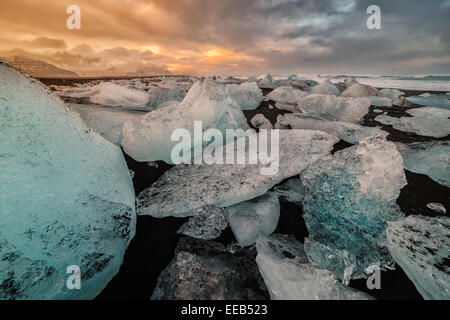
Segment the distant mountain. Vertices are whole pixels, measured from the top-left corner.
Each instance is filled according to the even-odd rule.
[[[80,76],[77,73],[67,70],[59,68],[53,65],[43,61],[39,60],[35,60],[18,56],[11,56],[13,57],[1,58],[0,59],[19,69],[28,74],[34,77],[76,77]]]

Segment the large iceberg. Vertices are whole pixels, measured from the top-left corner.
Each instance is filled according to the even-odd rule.
[[[426,107],[432,107],[450,110],[450,96],[447,94],[432,94],[434,95],[424,96],[419,96],[407,97],[406,100],[417,105],[420,105]]]
[[[175,86],[167,86],[157,87],[151,88],[148,92],[148,101],[146,104],[146,106],[149,110],[161,108],[168,105],[172,104],[176,101],[177,102],[181,102],[184,98],[188,91],[187,87],[183,87],[174,85]]]
[[[349,143],[353,144],[367,138],[378,136],[387,137],[388,133],[376,127],[367,127],[349,123],[328,121],[320,117],[307,114],[292,113],[283,115],[281,120],[288,124],[293,129],[321,130],[336,136]]]
[[[92,88],[90,94],[90,98],[91,102],[102,105],[113,106],[119,106],[131,108],[143,107],[147,104],[149,100],[149,96],[146,92],[140,91],[122,86],[116,84],[111,82],[102,82]]]
[[[162,272],[158,278],[156,287],[150,299],[155,300],[255,300],[268,299],[268,294],[254,259],[256,254],[254,249],[240,249],[234,254],[228,252],[224,245],[215,242],[196,239],[188,237],[182,237],[178,243],[173,260]]]
[[[233,84],[227,85],[227,91],[228,95],[232,98],[241,106],[242,110],[253,110],[259,107],[263,99],[263,95],[256,82],[246,82],[239,85]]]
[[[397,147],[403,158],[405,169],[415,173],[428,175],[433,180],[449,188],[450,188],[450,142],[446,141],[435,141],[431,142],[421,142],[405,144],[397,143]]]
[[[170,106],[150,112],[136,119],[128,121],[123,125],[123,132],[122,145],[125,152],[137,161],[151,161],[162,160],[168,163],[172,163],[172,150],[179,142],[172,140],[172,134],[177,129],[187,129],[194,137],[194,123],[202,120],[202,131],[212,128],[219,129],[224,135],[226,129],[247,129],[248,125],[239,105],[227,95],[224,88],[210,77],[193,85],[181,104]],[[200,144],[204,146],[204,141],[193,141]]]
[[[224,207],[245,201],[262,195],[272,187],[287,178],[297,175],[308,166],[332,150],[334,144],[338,142],[338,138],[320,131],[298,130],[279,130],[279,156],[275,158],[278,162],[279,168],[275,174],[262,174],[261,169],[268,166],[259,162],[255,164],[236,164],[232,165],[222,164],[178,165],[166,172],[160,179],[147,189],[140,193],[137,199],[139,214],[157,217],[176,216],[181,217],[193,215],[193,210],[209,205]],[[235,146],[239,145],[240,139],[245,139],[244,142],[248,142],[247,137],[242,137],[237,140]]]
[[[229,222],[229,224],[238,242],[242,246],[246,246],[254,244],[260,235],[269,235],[274,232],[277,226],[280,213],[280,205],[277,194],[269,192],[260,197],[244,202],[225,208],[225,214]]]
[[[385,115],[380,115],[375,118],[376,121],[386,125],[391,125],[394,129],[406,132],[416,133],[418,135],[438,138],[447,137],[450,133],[450,110],[446,110],[432,107],[424,107],[420,108],[414,108],[405,111],[413,117],[406,117],[396,118]]]
[[[345,98],[328,95],[312,94],[304,97],[297,101],[298,107],[302,112],[318,116],[330,121],[346,122],[351,123],[358,123],[369,111],[371,100],[367,98]]]
[[[386,246],[385,230],[387,222],[396,220],[402,215],[396,201],[402,188],[406,183],[402,157],[396,149],[394,144],[380,137],[376,137],[361,141],[355,146],[336,152],[333,156],[329,155],[325,156],[301,173],[301,180],[306,189],[304,197],[302,201],[305,221],[309,232],[309,238],[324,245],[336,251],[336,255],[341,255],[343,250],[354,256],[356,264],[352,272],[351,278],[361,278],[366,276],[366,271],[375,266],[381,269],[388,268],[393,268],[394,264]],[[336,276],[340,278],[349,266],[344,264],[336,267]]]
[[[373,298],[366,294],[357,290],[345,286],[338,282],[334,276],[330,271],[316,268],[309,261],[304,251],[303,244],[289,236],[275,234],[275,235],[260,237],[256,242],[257,252],[256,262],[263,277],[272,300],[371,300]]]
[[[70,110],[41,84],[4,64],[0,64],[0,268],[0,297],[7,299],[93,299],[118,271],[128,244],[135,232],[135,197],[131,179],[121,150],[87,127],[76,113]],[[69,290],[66,285],[68,266],[77,265],[81,270],[81,290]]]
[[[408,217],[388,224],[387,230],[387,234],[389,250],[396,261],[414,283],[416,287],[425,299],[450,300],[450,268],[449,264],[450,256],[450,218],[446,217],[438,217],[434,218],[419,216],[410,216]]]

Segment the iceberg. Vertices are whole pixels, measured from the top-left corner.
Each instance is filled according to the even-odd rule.
[[[416,133],[418,135],[439,138],[447,137],[450,133],[450,110],[447,110],[430,107],[422,107],[420,108],[414,108],[405,111],[413,117],[406,117],[396,118],[385,115],[380,115],[375,118],[376,121],[386,125],[392,125],[393,128],[400,131]]]
[[[258,84],[259,88],[264,89],[274,89],[280,86],[281,84],[280,82],[274,79],[273,78],[270,74],[267,74],[264,78],[259,80],[257,84]]]
[[[371,106],[380,107],[391,107],[393,104],[392,100],[390,98],[377,96],[371,96],[367,97],[369,98],[371,102]]]
[[[179,234],[183,234],[191,237],[206,240],[212,240],[217,238],[221,235],[222,231],[228,227],[228,223],[227,219],[224,214],[224,209],[212,206],[205,206],[205,207],[195,210],[194,216],[189,219],[189,221],[182,225],[182,226],[178,231]]]
[[[254,249],[239,249],[235,254],[231,254],[222,244],[188,237],[182,237],[177,246],[173,259],[160,275],[151,298],[153,300],[262,300],[268,298],[268,294],[254,259],[256,254]]]
[[[203,132],[210,128],[219,129],[224,135],[226,129],[247,129],[248,125],[239,105],[227,95],[224,88],[210,77],[193,85],[183,101],[179,104],[152,111],[136,119],[127,121],[123,126],[122,146],[125,152],[137,161],[151,161],[162,160],[170,164],[172,163],[171,153],[173,149],[179,142],[171,140],[171,136],[174,131],[181,128],[186,129],[193,135],[195,121],[202,121],[202,128]]]
[[[149,95],[145,92],[127,88],[116,84],[111,82],[102,82],[91,89],[90,96],[90,100],[92,103],[109,106],[118,106],[130,108],[144,107],[149,101]]]
[[[354,144],[364,139],[377,136],[387,137],[390,134],[376,127],[367,127],[349,123],[341,122],[331,122],[319,117],[307,114],[292,113],[283,115],[282,121],[287,124],[293,129],[320,130],[336,136],[349,143]]]
[[[38,82],[5,64],[0,63],[0,175],[0,297],[4,299],[92,299],[99,293],[119,270],[126,249],[135,232],[135,198],[132,182],[121,150],[87,127],[79,116]],[[83,290],[70,290],[66,287],[67,267],[77,265],[81,270],[81,279]]]
[[[175,103],[173,102],[181,102],[184,98],[187,93],[188,92],[186,88],[175,86],[170,87],[156,87],[152,88],[147,92],[148,96],[148,102],[146,103],[146,107],[149,111],[161,108],[170,105]]]
[[[311,89],[311,93],[318,94],[333,95],[338,96],[340,93],[339,89],[332,83],[328,80],[327,80],[315,86]]]
[[[396,89],[382,89],[378,92],[377,96],[382,97],[388,98],[393,101],[397,100],[398,99],[406,93]]]
[[[272,300],[372,300],[373,298],[369,295],[352,288],[347,287],[338,282],[332,273],[326,270],[318,269],[310,263],[304,251],[303,244],[291,237],[285,235],[273,234],[275,235],[260,237],[256,242],[257,253],[256,262],[264,280]]]
[[[449,265],[450,253],[449,249],[450,245],[450,219],[447,217],[438,217],[434,218],[419,216],[407,216],[409,217],[388,224],[387,231],[388,247],[392,256],[404,271],[424,298],[430,300],[450,300],[450,269]]]
[[[320,131],[296,130],[279,130],[279,170],[276,174],[265,175],[261,173],[262,164],[236,164],[232,165],[222,164],[210,165],[206,164],[196,165],[177,165],[168,171],[156,182],[138,195],[137,200],[139,214],[157,217],[165,217],[170,216],[183,217],[192,215],[193,210],[200,208],[206,205],[214,205],[220,207],[225,207],[255,198],[265,193],[271,188],[285,179],[297,175],[308,166],[332,150],[334,144],[338,142],[338,138]],[[238,139],[237,146],[240,139],[247,139],[243,137]]]
[[[256,114],[250,121],[250,122],[253,126],[254,127],[258,129],[273,129],[273,127],[270,121],[262,114]]]
[[[420,174],[425,174],[438,183],[450,188],[450,142],[446,141],[434,141],[430,142],[419,142],[406,144],[396,143],[397,148],[403,158],[405,169],[412,172]]]
[[[370,86],[361,84],[359,83],[354,83],[345,89],[340,95],[342,97],[360,97],[377,96],[378,92],[378,90]]]
[[[256,82],[246,82],[239,85],[233,84],[227,86],[227,94],[237,102],[241,106],[242,110],[253,110],[259,107],[263,99],[263,95]]]
[[[440,108],[441,109],[450,110],[450,96],[447,94],[432,94],[434,95],[423,96],[419,96],[407,97],[406,100],[417,105],[428,107]]]
[[[395,202],[406,182],[402,158],[394,144],[380,137],[374,137],[362,141],[354,146],[323,157],[313,165],[301,172],[300,178],[306,190],[302,203],[305,223],[309,232],[309,238],[336,251],[336,256],[343,250],[356,257],[356,263],[351,278],[364,278],[369,267],[376,266],[381,269],[394,267],[393,261],[389,254],[386,245],[385,229],[388,221],[395,221],[402,215],[398,206]],[[335,270],[341,270],[335,275],[340,278],[349,266],[345,265],[335,265]]]
[[[369,112],[370,104],[370,99],[366,98],[344,98],[331,95],[326,95],[312,94],[307,96],[306,96],[297,101],[298,107],[302,112],[321,117],[329,121],[345,122],[352,123],[357,123],[362,120],[365,115]]]
[[[239,244],[244,247],[254,244],[260,235],[269,235],[274,232],[277,226],[280,214],[280,205],[277,194],[269,192],[264,195],[254,199],[244,202],[225,208],[225,215],[227,218],[230,226]]]
[[[287,86],[281,86],[271,92],[266,96],[266,100],[271,100],[277,103],[287,104],[291,104],[295,105],[299,99],[303,97],[308,94],[307,92],[299,89],[295,89],[291,87]]]

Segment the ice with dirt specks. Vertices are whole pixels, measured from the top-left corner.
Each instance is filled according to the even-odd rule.
[[[250,121],[250,122],[255,128],[262,129],[273,129],[273,126],[269,120],[262,114],[256,114],[255,117],[254,115]]]
[[[434,218],[419,216],[407,216],[409,217],[388,224],[387,231],[388,247],[395,261],[399,264],[424,298],[430,300],[450,300],[450,267],[448,263],[450,259],[450,218],[446,217],[438,217]]]
[[[126,249],[135,232],[135,198],[132,182],[121,150],[87,127],[76,112],[72,111],[42,85],[4,64],[0,65],[0,155],[0,278],[8,282],[8,286],[0,291],[0,299],[92,299],[98,294],[119,270]],[[65,284],[67,277],[66,268],[71,265],[79,265],[82,271],[82,290],[68,290]]]
[[[186,235],[194,238],[206,240],[212,240],[217,238],[221,235],[222,231],[228,227],[228,223],[227,219],[224,214],[224,209],[212,206],[206,206],[199,209],[195,210],[194,215],[179,229],[177,233]]]

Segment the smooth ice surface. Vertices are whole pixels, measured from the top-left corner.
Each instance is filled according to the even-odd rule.
[[[156,109],[164,107],[174,103],[174,101],[181,102],[184,98],[188,91],[187,87],[175,86],[170,86],[166,87],[156,87],[152,88],[147,92],[148,96],[148,101],[145,106],[150,110],[152,109]]]
[[[346,122],[351,123],[358,123],[368,113],[370,105],[370,99],[366,98],[348,98],[336,97],[332,95],[326,95],[312,94],[301,98],[298,102],[298,107],[302,112],[318,116],[330,121]]]
[[[427,206],[430,209],[440,214],[446,214],[446,209],[443,204],[439,203],[428,203]]]
[[[256,82],[246,82],[239,85],[235,84],[231,84],[227,86],[227,94],[237,102],[241,106],[242,110],[253,110],[259,107],[263,99],[263,95]]]
[[[358,83],[356,83],[351,85],[340,94],[341,97],[359,97],[376,96],[378,92],[378,90],[374,88],[373,87]]]
[[[401,91],[396,89],[381,89],[378,93],[377,95],[380,97],[385,97],[390,99],[393,101],[397,100],[399,98],[404,95],[404,92]]]
[[[76,113],[68,109],[59,98],[54,97],[45,87],[6,65],[0,63],[0,262],[0,297],[8,299],[93,299],[118,271],[126,248],[135,231],[135,196],[129,173],[121,150],[87,127]],[[81,268],[82,290],[67,290],[65,283],[67,279],[66,267],[77,264]]]
[[[269,74],[267,74],[264,78],[259,80],[257,84],[258,84],[259,88],[266,89],[274,89],[280,86],[281,85],[280,81],[276,80]]]
[[[149,97],[147,93],[115,84],[111,82],[102,82],[91,89],[90,98],[91,102],[102,105],[113,106],[132,107],[142,107],[146,105],[149,99]]]
[[[151,298],[153,300],[256,300],[268,299],[268,294],[254,259],[256,254],[254,249],[242,249],[238,248],[236,253],[232,254],[220,243],[186,237],[182,237],[177,246],[173,260],[162,272],[157,280],[157,284]]]
[[[143,114],[142,112],[129,110],[119,107],[112,107],[89,105],[69,104],[70,109],[74,110],[79,113],[88,126],[93,129],[109,141],[119,146],[121,145],[122,133],[122,128],[124,123],[129,120],[135,119]]]
[[[431,142],[419,142],[406,144],[396,143],[397,148],[401,154],[403,158],[405,169],[415,173],[424,174],[428,176],[435,181],[450,188],[450,141],[433,141]]]
[[[301,98],[308,94],[308,93],[302,90],[293,88],[289,86],[282,86],[277,88],[268,94],[266,97],[267,100],[271,100],[278,103],[289,104],[297,104],[297,101]]]
[[[311,93],[320,94],[333,95],[338,96],[340,93],[339,89],[333,84],[332,83],[328,81],[325,81],[321,83],[313,87],[312,86]]]
[[[424,96],[420,96],[408,97],[406,98],[409,102],[426,107],[432,107],[450,110],[450,96],[447,94],[442,94],[438,95],[432,94],[434,95]]]
[[[183,234],[195,238],[207,240],[217,239],[228,226],[228,221],[224,214],[224,209],[212,206],[206,206],[196,210],[195,209],[194,216],[189,219],[178,231],[179,234]]]
[[[261,174],[262,163],[257,164],[211,165],[178,165],[170,169],[154,184],[139,194],[137,201],[140,215],[151,215],[156,217],[177,216],[181,217],[192,215],[192,211],[207,205],[215,205],[221,207],[225,207],[263,195],[269,189],[283,180],[298,174],[309,165],[313,163],[322,156],[330,152],[339,139],[333,136],[320,131],[298,130],[280,130],[279,135],[279,169],[276,174],[266,175]]]
[[[177,129],[187,129],[194,138],[194,121],[202,121],[203,131],[213,127],[225,134],[225,129],[247,129],[248,125],[239,105],[227,95],[224,88],[211,78],[209,78],[193,85],[183,101],[177,105],[170,106],[150,112],[136,119],[128,121],[124,124],[122,144],[125,152],[137,161],[151,161],[162,160],[168,163],[172,163],[171,155],[173,148],[180,142],[171,140],[172,133]]]
[[[368,97],[371,101],[371,105],[377,107],[391,107],[393,104],[392,100],[390,98],[377,96],[370,96]]]
[[[250,121],[250,122],[255,128],[262,129],[273,129],[273,127],[270,121],[262,114],[256,114],[255,117],[254,115]]]
[[[259,236],[264,235],[270,235],[276,229],[280,214],[280,204],[276,193],[269,192],[260,197],[244,202],[225,208],[225,214],[228,220],[230,226],[238,242],[242,246],[247,246],[255,243]]]
[[[349,123],[328,121],[319,117],[307,114],[292,113],[283,115],[282,121],[288,124],[293,129],[297,129],[320,130],[336,136],[349,143],[354,144],[364,139],[371,137],[380,136],[384,137],[388,136],[388,133],[376,127],[367,127]]]
[[[353,271],[352,278],[360,278],[365,277],[365,270],[369,267],[376,265],[382,269],[393,267],[393,262],[386,247],[385,229],[387,222],[398,219],[402,214],[395,201],[406,182],[402,158],[394,144],[379,137],[364,140],[354,146],[337,152],[333,155],[327,155],[302,172],[300,177],[306,188],[303,204],[304,219],[311,239],[337,251],[346,250],[356,257],[356,265]],[[340,271],[336,274],[339,278],[348,266],[340,265]]]
[[[450,218],[446,217],[438,217],[434,218],[418,216],[410,216],[408,217],[388,224],[387,235],[389,250],[394,259],[398,263],[415,285],[418,290],[425,299],[446,300],[450,300],[450,268],[449,264],[450,258]]]
[[[375,118],[376,121],[386,125],[392,125],[394,129],[406,132],[416,133],[418,135],[438,138],[447,137],[450,133],[450,110],[446,110],[432,107],[424,107],[420,108],[414,108],[405,111],[413,117],[406,117],[396,118],[385,115],[380,115]]]
[[[263,277],[272,300],[364,300],[373,299],[369,295],[354,289],[345,286],[338,282],[332,273],[326,270],[317,269],[309,261],[304,251],[303,244],[299,242],[292,237],[284,235],[275,234],[267,237],[260,237],[256,242],[257,252],[256,262]]]

